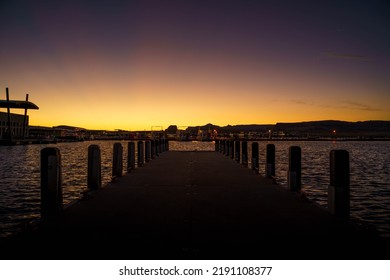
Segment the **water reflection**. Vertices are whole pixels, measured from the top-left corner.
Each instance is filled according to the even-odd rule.
[[[373,224],[386,236],[390,236],[390,142],[351,142],[303,141],[297,142],[275,141],[276,159],[276,178],[278,183],[287,186],[288,154],[289,146],[296,145],[302,148],[302,189],[308,197],[324,207],[327,207],[327,192],[329,181],[329,154],[332,149],[346,149],[350,152],[351,190],[351,216]],[[38,218],[40,214],[40,152],[44,147],[59,147],[62,157],[64,204],[80,198],[87,187],[87,163],[88,145],[97,144],[101,147],[102,171],[102,185],[107,184],[111,179],[111,166],[113,144],[118,141],[95,141],[93,142],[63,143],[47,145],[8,146],[0,146],[0,237],[6,236],[17,230],[19,222],[29,218]],[[214,142],[169,142],[170,150],[199,151],[214,151]],[[259,141],[260,174],[264,174],[265,168],[265,154],[267,141]],[[123,145],[124,166],[127,161],[127,141],[119,141]],[[248,153],[250,156],[252,144],[248,142]],[[248,166],[251,166],[250,157]]]
[[[327,207],[327,194],[329,182],[329,154],[332,149],[344,149],[350,152],[350,171],[351,209],[351,217],[372,223],[386,236],[390,236],[390,173],[389,169],[390,159],[390,142],[383,141],[373,142],[358,141],[354,142],[345,141],[318,141],[303,141],[299,142],[281,141],[275,141],[276,157],[276,175],[278,184],[287,186],[288,157],[288,150],[290,146],[297,145],[301,147],[302,151],[302,191],[312,200],[322,206]],[[259,148],[260,164],[260,170],[265,170],[265,158],[266,142],[260,142]]]

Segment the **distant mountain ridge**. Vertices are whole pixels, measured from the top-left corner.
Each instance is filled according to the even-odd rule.
[[[196,126],[189,126],[185,129],[186,133],[197,135],[199,130],[208,132],[217,131],[218,135],[246,133],[253,133],[258,135],[267,136],[272,132],[272,135],[285,136],[312,137],[327,137],[331,136],[344,137],[361,137],[390,138],[390,121],[377,120],[361,121],[353,122],[334,120],[323,120],[319,121],[292,122],[290,123],[284,122],[279,122],[275,124],[244,124],[220,126],[209,123],[204,125]],[[59,125],[48,129],[62,129],[78,131],[82,130],[87,131],[97,131],[83,128],[65,125]],[[167,133],[174,134],[178,131],[178,127],[175,125],[171,125],[164,131]],[[32,126],[30,129],[35,128],[41,128]],[[122,130],[126,132],[128,130]]]
[[[191,126],[187,128],[187,131],[195,131],[199,129],[204,130],[216,130],[222,133],[232,133],[249,132],[266,133],[270,131],[275,134],[275,133],[299,136],[328,136],[333,134],[340,137],[345,136],[345,137],[358,136],[367,137],[371,136],[380,137],[390,137],[390,121],[375,120],[351,122],[335,120],[323,120],[321,121],[291,122],[291,123],[279,122],[275,124],[260,124],[238,125],[217,126],[210,123],[202,126]]]
[[[364,121],[352,122],[332,120],[325,120],[323,121],[314,121],[294,123],[277,123],[274,127],[273,131],[282,131],[286,133],[291,133],[295,132],[306,133],[312,135],[324,135],[333,133],[339,136],[386,136],[390,135],[390,121]]]

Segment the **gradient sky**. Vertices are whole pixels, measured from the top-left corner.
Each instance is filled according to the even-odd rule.
[[[234,1],[131,1],[38,1],[1,0],[0,5],[0,98],[5,100],[5,87],[9,88],[11,99],[24,99],[26,94],[41,109],[29,112],[31,125],[54,126],[63,124],[95,129],[150,130],[154,126],[166,128],[172,123],[179,126],[202,125],[210,122],[217,125],[238,124],[268,124],[317,120],[341,120],[352,121],[375,120],[390,120],[390,5],[388,1],[261,1],[238,0]]]

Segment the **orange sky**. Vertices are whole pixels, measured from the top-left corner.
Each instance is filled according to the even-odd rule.
[[[189,7],[176,1],[172,7],[135,1],[136,5],[112,6],[107,13],[103,2],[92,9],[64,4],[48,7],[28,5],[21,9],[9,3],[3,9],[9,16],[1,21],[0,35],[6,44],[0,51],[2,66],[0,70],[1,99],[5,99],[5,87],[9,88],[11,99],[24,99],[27,92],[40,109],[29,113],[31,125],[53,126],[62,124],[94,129],[150,130],[152,126],[167,127],[172,124],[180,126],[203,125],[210,122],[217,125],[238,124],[268,124],[330,119],[352,121],[375,120],[390,120],[390,100],[389,51],[389,21],[378,6],[357,6],[354,16],[343,17],[342,10],[337,15],[331,7],[311,16],[299,10],[286,14],[292,8],[287,6],[285,11],[272,6],[236,7],[229,4],[204,8],[206,1]],[[362,15],[365,20],[376,18],[375,24],[360,21]],[[328,23],[330,14],[334,20]]]

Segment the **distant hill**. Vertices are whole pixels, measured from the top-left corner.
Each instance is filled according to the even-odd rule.
[[[72,126],[66,125],[61,125],[57,126],[53,126],[53,128],[59,129],[74,130],[87,130],[87,129],[79,127]]]
[[[274,126],[273,131],[276,132],[283,132],[288,134],[297,135],[324,136],[334,134],[340,137],[363,136],[370,136],[381,137],[390,136],[390,121],[367,121],[351,122],[332,120],[325,120],[323,121],[316,121],[293,123],[278,123]]]
[[[385,121],[377,120],[352,122],[333,120],[324,120],[322,121],[314,121],[287,123],[265,124],[233,125],[220,126],[209,123],[205,125],[193,126],[188,127],[186,131],[192,133],[196,133],[200,129],[204,131],[211,130],[217,130],[219,134],[238,133],[246,133],[251,132],[253,133],[266,134],[270,129],[274,135],[280,135],[304,137],[327,137],[331,136],[344,137],[390,137],[390,121]]]
[[[220,126],[209,123],[209,124],[198,126],[189,126],[186,130],[189,132],[198,131],[196,130],[200,129],[204,131],[210,130],[214,130],[214,129],[221,133],[229,133],[250,132],[265,132],[274,127],[274,125],[270,124],[261,124],[239,125],[234,125]]]

